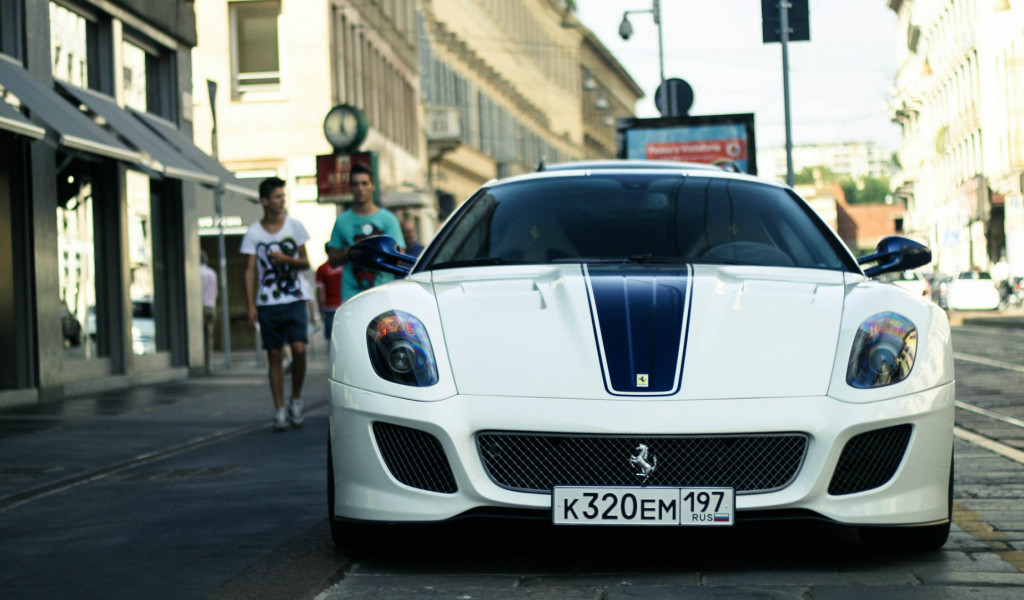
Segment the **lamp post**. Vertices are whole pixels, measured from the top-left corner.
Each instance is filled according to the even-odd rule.
[[[223,183],[219,183],[214,190],[216,215],[218,226],[219,279],[220,287],[222,331],[222,348],[225,359],[225,367],[228,371],[232,368],[231,355],[229,310],[227,276],[226,249],[223,215]],[[208,79],[207,83],[212,117],[211,142],[213,158],[219,160],[219,154],[217,140],[216,96],[217,90],[217,82]]]
[[[622,39],[627,40],[631,37],[633,30],[632,26],[628,19],[628,14],[636,14],[651,13],[658,30],[659,61],[660,77],[659,95],[664,96],[666,92],[664,66],[664,61],[662,35],[662,29],[660,15],[660,0],[653,0],[652,8],[648,10],[629,10],[624,12],[622,21],[619,27],[619,34]],[[663,113],[668,112],[669,109],[662,96],[661,109]]]

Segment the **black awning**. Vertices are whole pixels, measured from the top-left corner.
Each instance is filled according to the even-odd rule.
[[[10,131],[18,134],[37,139],[42,139],[45,135],[45,129],[34,124],[15,109],[4,101],[0,100],[0,129]]]
[[[0,54],[0,86],[18,98],[23,106],[52,130],[59,145],[67,149],[77,150],[134,163],[140,161],[140,155],[119,141],[60,96],[53,89],[46,86],[36,79],[18,64]]]
[[[220,179],[210,174],[184,156],[175,148],[108,97],[99,93],[68,84],[58,82],[58,86],[70,96],[106,121],[107,125],[141,152],[140,165],[167,177],[192,181],[209,186],[216,186]]]
[[[171,123],[154,115],[134,110],[129,108],[128,111],[158,134],[192,162],[198,165],[209,174],[216,177],[223,185],[225,190],[233,192],[253,200],[258,200],[259,194],[240,180],[217,160],[208,155],[196,146],[189,138],[184,135]]]

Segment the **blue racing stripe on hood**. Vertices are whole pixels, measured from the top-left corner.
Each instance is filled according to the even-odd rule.
[[[608,392],[615,394],[644,395],[665,395],[675,393],[679,388],[685,344],[687,315],[690,293],[690,276],[688,267],[674,267],[638,265],[587,265],[585,269],[601,359]]]

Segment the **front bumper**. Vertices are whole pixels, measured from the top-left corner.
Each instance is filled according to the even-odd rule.
[[[455,396],[441,401],[423,402],[377,394],[330,381],[330,428],[335,476],[335,516],[352,520],[406,522],[442,521],[475,510],[550,509],[550,494],[508,490],[498,486],[487,474],[474,437],[482,431],[504,431],[599,435],[707,435],[801,433],[808,437],[807,451],[797,474],[782,490],[736,495],[738,518],[745,512],[786,510],[809,511],[837,522],[854,525],[905,525],[943,522],[948,516],[947,491],[951,464],[954,391],[952,383],[917,394],[871,403],[846,403],[827,397],[772,398],[703,401],[657,400],[577,400],[483,396]],[[877,488],[855,493],[831,496],[828,487],[846,443],[859,434],[907,423],[913,427],[905,453],[892,478]],[[451,469],[455,491],[428,491],[400,483],[384,461],[373,424],[386,423],[423,432],[436,439]]]

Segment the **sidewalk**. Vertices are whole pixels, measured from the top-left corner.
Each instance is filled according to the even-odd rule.
[[[270,426],[273,407],[267,380],[265,357],[250,350],[231,353],[231,370],[225,369],[224,355],[215,355],[213,374],[65,398],[59,401],[0,408],[0,511],[10,508],[31,497],[65,488],[97,477],[246,431]],[[328,353],[322,343],[316,352],[310,351],[303,393],[307,412],[326,406],[328,397],[327,372]],[[286,375],[285,395],[290,391],[290,379]]]

